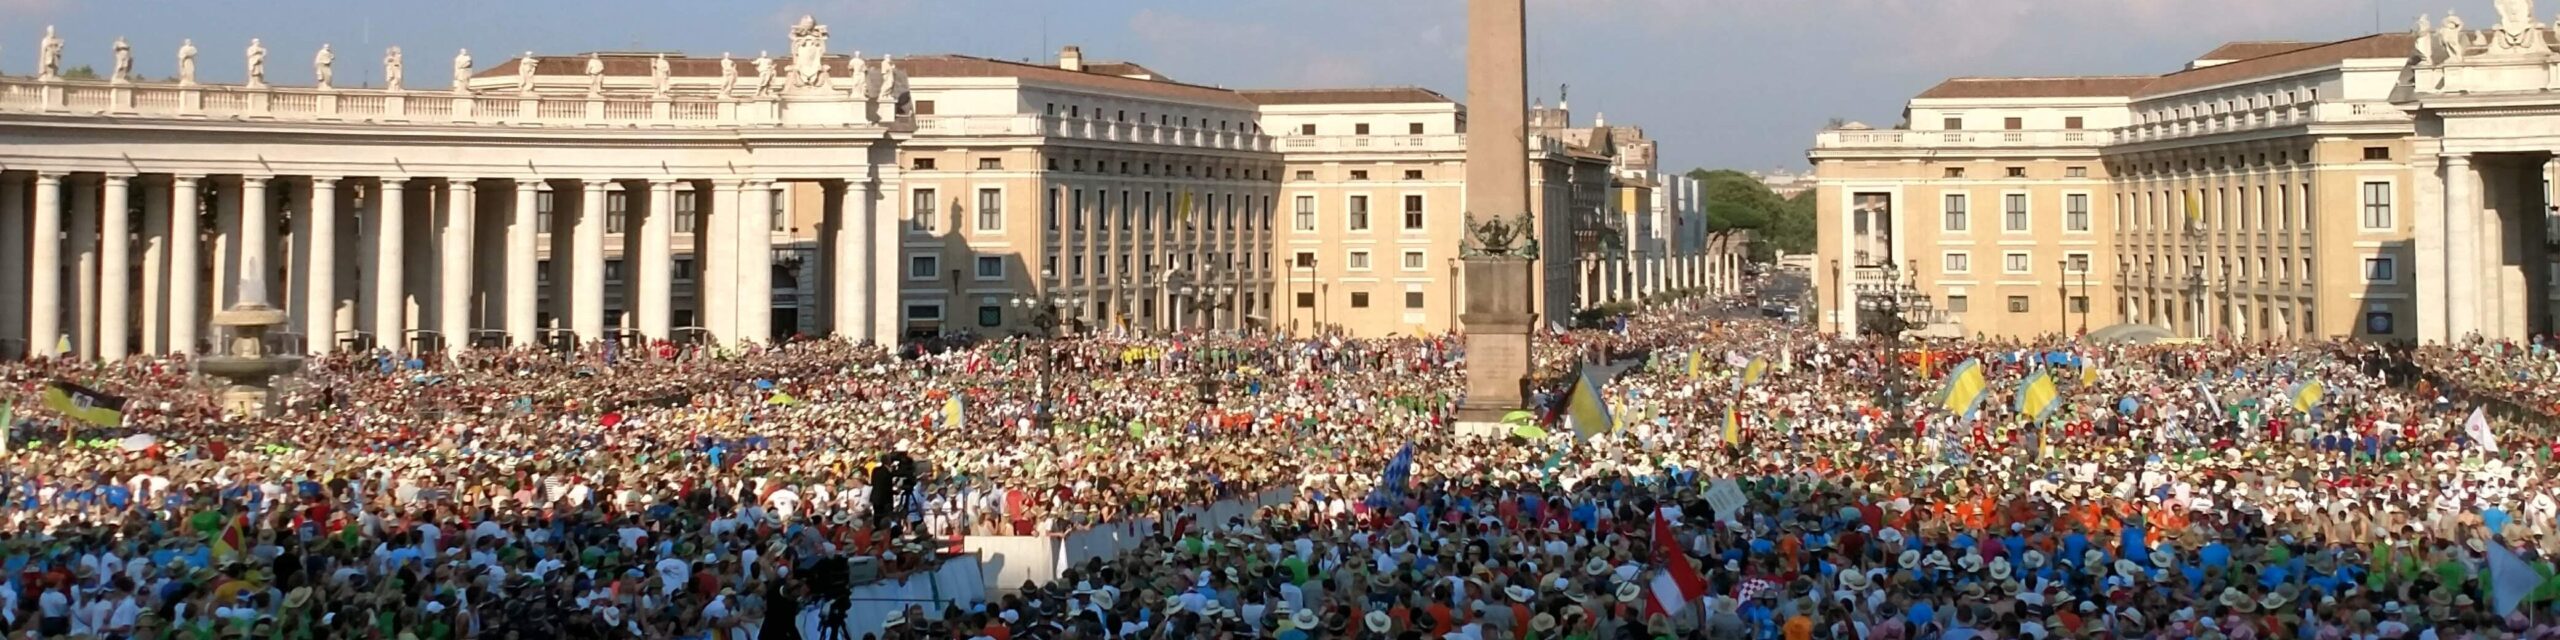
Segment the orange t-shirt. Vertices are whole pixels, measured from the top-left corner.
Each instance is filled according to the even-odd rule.
[[[1787,620],[1782,627],[1783,637],[1787,640],[1810,640],[1814,626],[1809,617],[1798,615]]]

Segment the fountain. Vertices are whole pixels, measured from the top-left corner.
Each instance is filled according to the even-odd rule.
[[[285,311],[268,306],[263,279],[247,275],[258,273],[259,265],[252,259],[243,261],[238,300],[234,305],[213,314],[211,324],[226,335],[221,353],[200,358],[198,372],[227,380],[229,384],[220,392],[225,414],[237,416],[265,416],[272,410],[272,377],[299,370],[303,362],[299,356],[268,354],[265,345],[266,335],[288,319]]]

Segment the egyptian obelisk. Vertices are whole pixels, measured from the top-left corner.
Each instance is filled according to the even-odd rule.
[[[1469,221],[1529,221],[1528,146],[1525,58],[1525,0],[1468,0],[1466,176],[1464,207]],[[1519,255],[1470,255],[1464,259],[1465,303],[1461,320],[1466,335],[1467,393],[1458,417],[1462,427],[1497,423],[1505,412],[1525,408],[1524,380],[1531,370],[1530,331],[1534,322],[1531,260]],[[1519,231],[1535,239],[1535,224]]]

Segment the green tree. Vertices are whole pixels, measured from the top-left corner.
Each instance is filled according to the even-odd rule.
[[[73,80],[99,80],[103,77],[90,66],[86,64],[65,69],[60,74],[62,78]]]
[[[1752,243],[1748,250],[1753,261],[1773,261],[1778,251],[1794,253],[1811,252],[1814,246],[1814,203],[1810,192],[1791,198],[1781,198],[1758,179],[1739,171],[1696,169],[1687,174],[1699,181],[1705,197],[1709,242],[1722,242],[1734,234],[1746,231],[1752,232]]]

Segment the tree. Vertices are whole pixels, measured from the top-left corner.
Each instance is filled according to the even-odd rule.
[[[1757,178],[1738,171],[1695,169],[1687,174],[1701,183],[1705,198],[1710,243],[1719,242],[1733,234],[1744,231],[1754,232],[1749,252],[1754,261],[1772,261],[1778,251],[1793,253],[1810,252],[1814,246],[1814,202],[1809,191],[1792,199],[1779,197]]]
[[[72,80],[99,80],[103,77],[90,66],[86,64],[66,69],[61,72],[61,78]]]

